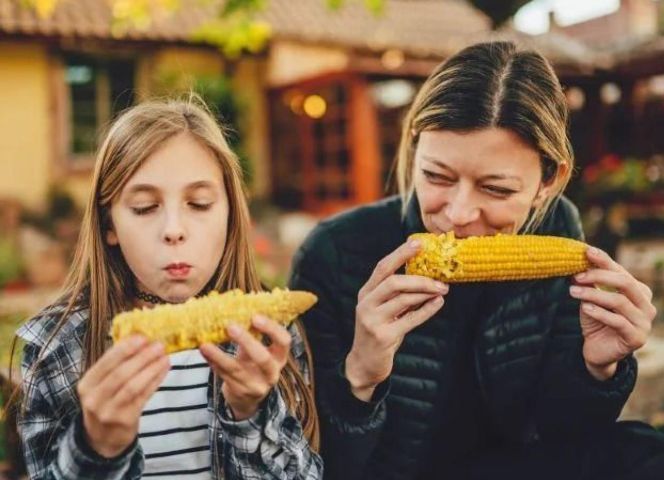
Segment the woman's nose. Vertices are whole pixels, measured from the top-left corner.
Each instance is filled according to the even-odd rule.
[[[472,194],[459,189],[459,191],[451,198],[446,207],[445,213],[451,223],[455,226],[462,226],[467,225],[478,219],[480,211],[479,207],[474,200]]]

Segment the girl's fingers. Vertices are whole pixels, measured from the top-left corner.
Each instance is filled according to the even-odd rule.
[[[644,285],[639,282],[630,274],[625,271],[619,271],[599,269],[592,269],[576,275],[574,278],[578,283],[589,285],[601,285],[610,287],[619,291],[627,296],[632,303],[642,310],[644,310],[650,305],[650,301],[642,287]]]
[[[618,332],[626,345],[634,351],[644,345],[647,338],[647,334],[640,330],[631,322],[623,316],[610,311],[597,305],[589,303],[584,303],[580,306],[583,314],[609,327]]]
[[[432,317],[444,304],[444,298],[441,296],[436,296],[428,301],[418,309],[413,311],[409,312],[384,328],[390,328],[397,336],[402,337]]]
[[[200,345],[199,350],[208,363],[218,376],[224,379],[231,378],[241,381],[244,376],[244,369],[237,359],[221,350],[213,344],[208,343]]]
[[[624,295],[620,293],[600,290],[592,287],[573,286],[569,288],[571,296],[587,303],[591,303],[610,311],[620,314],[636,326],[641,328],[645,327],[645,318],[642,312]]]
[[[271,343],[268,349],[281,366],[286,363],[290,350],[292,340],[290,332],[283,326],[269,318],[262,315],[256,315],[252,321],[253,327],[258,331],[268,336],[271,341]]]
[[[155,342],[148,345],[123,362],[119,364],[115,370],[107,375],[102,380],[97,386],[93,394],[101,401],[112,398],[119,390],[149,365],[160,358],[166,357],[163,344]]]
[[[133,356],[147,344],[147,340],[144,336],[134,335],[120,341],[114,345],[108,350],[100,358],[86,373],[79,383],[79,388],[93,387],[97,385],[112,372],[116,370],[118,366],[129,358]]]
[[[110,401],[115,405],[120,407],[135,403],[147,395],[146,399],[150,397],[162,382],[157,383],[153,390],[151,389],[158,379],[163,380],[169,370],[170,362],[168,357],[163,357],[154,361],[139,372],[122,386]]]
[[[387,278],[392,275],[405,264],[407,260],[414,256],[419,250],[421,246],[420,241],[410,241],[403,244],[378,262],[369,279],[361,289],[358,295],[358,299],[360,300],[372,291]]]
[[[449,287],[445,284],[426,277],[415,275],[392,275],[384,281],[367,297],[367,301],[376,307],[390,300],[401,293],[425,293],[433,295],[439,295],[447,293]]]
[[[247,356],[253,364],[255,364],[270,384],[275,384],[278,380],[282,364],[278,363],[276,359],[266,346],[256,339],[248,332],[236,326],[230,326],[227,330],[230,337]],[[284,356],[283,360],[285,364],[286,357]]]
[[[378,307],[376,311],[382,316],[392,319],[402,315],[405,311],[411,310],[440,295],[441,294],[419,293],[403,293],[396,296],[390,300]]]

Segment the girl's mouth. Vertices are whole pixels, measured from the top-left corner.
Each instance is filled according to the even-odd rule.
[[[175,278],[180,279],[185,278],[188,276],[191,269],[191,266],[185,263],[171,263],[164,269],[168,274],[171,278]]]

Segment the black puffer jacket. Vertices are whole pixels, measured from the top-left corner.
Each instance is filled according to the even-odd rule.
[[[637,365],[631,357],[621,362],[615,378],[602,383],[590,376],[584,366],[577,301],[569,297],[569,279],[559,278],[540,281],[453,285],[440,312],[406,336],[396,356],[392,376],[378,388],[369,404],[355,399],[343,374],[343,361],[352,344],[357,294],[379,260],[403,243],[410,233],[424,231],[416,198],[409,204],[405,218],[401,216],[401,201],[394,197],[326,220],[314,230],[296,255],[290,284],[291,288],[312,290],[320,297],[317,305],[302,319],[313,351],[318,406],[322,430],[322,450],[327,480],[360,478],[414,479],[432,454],[431,443],[438,438],[457,385],[450,380],[459,367],[457,346],[465,344],[479,404],[494,439],[499,445],[522,444],[582,435],[614,422],[634,386]],[[582,239],[577,209],[566,199],[559,200],[537,233]],[[466,345],[460,336],[469,321],[474,325]]]

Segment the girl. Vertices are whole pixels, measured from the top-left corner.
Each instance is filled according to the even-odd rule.
[[[320,302],[303,317],[312,346],[322,422],[322,443],[327,479],[536,478],[631,478],[641,469],[664,472],[664,441],[645,425],[614,423],[636,381],[636,363],[631,354],[645,343],[655,314],[650,289],[601,251],[590,248],[587,255],[595,268],[576,276],[574,286],[565,277],[538,281],[446,285],[427,278],[400,274],[403,264],[419,250],[417,242],[405,243],[409,233],[454,231],[456,237],[524,232],[583,238],[576,208],[561,195],[573,170],[573,155],[566,135],[567,115],[564,94],[551,66],[537,53],[517,49],[512,43],[488,43],[469,47],[439,66],[422,86],[404,122],[396,169],[400,195],[325,221],[315,229],[295,259],[291,287],[315,291]],[[602,290],[592,288],[597,283],[611,288]]]
[[[191,101],[145,103],[123,113],[111,128],[98,153],[93,182],[75,258],[61,299],[21,327],[17,334],[24,339],[23,374],[24,405],[18,422],[30,478],[85,479],[153,478],[316,479],[322,476],[321,460],[317,454],[317,418],[309,389],[306,350],[296,327],[287,330],[269,319],[257,316],[252,325],[271,340],[267,347],[236,326],[227,329],[238,351],[228,346],[225,353],[212,344],[167,357],[163,346],[136,336],[109,346],[109,322],[118,311],[168,302],[175,303],[215,290],[239,288],[245,291],[261,289],[248,243],[249,219],[238,162],[212,117]]]

